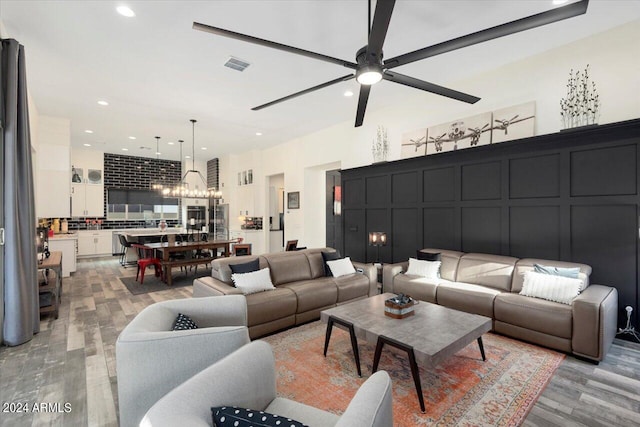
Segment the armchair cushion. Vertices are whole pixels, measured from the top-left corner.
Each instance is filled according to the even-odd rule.
[[[179,313],[174,322],[172,329],[173,331],[180,330],[184,330],[197,329],[198,327],[196,323],[188,316],[181,313]]]

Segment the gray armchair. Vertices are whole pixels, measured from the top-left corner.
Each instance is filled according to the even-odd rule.
[[[251,341],[248,334],[246,301],[243,295],[226,296],[166,301],[154,304],[144,309],[126,326],[117,339],[116,348],[117,379],[120,422],[121,427],[137,426],[147,410],[165,394],[197,373]],[[192,318],[199,329],[176,331],[171,330],[174,321],[179,312]]]
[[[277,396],[275,362],[270,345],[263,341],[254,341],[209,367],[185,382],[159,400],[146,414],[140,424],[141,427],[183,427],[212,426],[212,417],[210,408],[216,406],[234,406],[263,411],[293,419],[313,427],[335,426],[340,427],[389,427],[393,426],[392,409],[391,382],[388,374],[383,370],[372,375],[359,389],[342,416],[340,416]]]

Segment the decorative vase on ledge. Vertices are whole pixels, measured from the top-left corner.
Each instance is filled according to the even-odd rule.
[[[583,72],[577,71],[574,75],[573,68],[570,72],[567,84],[567,93],[566,98],[561,98],[560,103],[563,131],[573,129],[596,126],[599,117],[601,104],[596,88],[595,82],[589,82],[589,64]]]
[[[379,125],[377,128],[377,133],[376,137],[373,142],[372,147],[372,151],[373,159],[374,163],[378,163],[387,161],[388,151],[389,147],[388,140],[387,131],[383,126]]]

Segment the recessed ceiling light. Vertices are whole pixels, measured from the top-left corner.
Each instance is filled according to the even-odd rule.
[[[99,100],[97,103],[102,106],[107,106],[110,104],[107,101],[103,100]]]
[[[350,97],[354,95],[354,93],[352,91],[348,90],[344,92],[344,96],[346,97]]]
[[[161,155],[163,153],[159,152],[154,153],[157,155]]]
[[[86,147],[90,147],[92,145],[88,143],[86,143],[82,144]]]
[[[122,15],[126,17],[134,17],[135,15],[135,13],[128,7],[124,5],[123,5],[116,7],[117,12]]]
[[[559,5],[563,4],[567,2],[567,0],[553,0],[553,5]]]
[[[168,145],[173,145],[176,143],[172,142],[168,142]]]
[[[127,148],[122,148],[122,151],[129,151],[129,149]]]
[[[185,156],[185,159],[190,159],[191,157],[192,156],[187,156],[189,155]]]
[[[201,147],[201,150],[207,150],[207,147]]]
[[[134,136],[129,136],[128,138],[131,140],[135,140],[137,138]]]
[[[258,136],[262,136],[262,133],[260,132],[256,132],[255,135]]]
[[[94,131],[88,129],[84,131],[86,132],[84,133],[92,134],[93,132]]]

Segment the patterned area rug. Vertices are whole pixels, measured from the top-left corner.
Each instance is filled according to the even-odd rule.
[[[394,426],[519,426],[563,359],[563,354],[498,335],[489,333],[484,335],[483,339],[487,360],[483,363],[476,340],[433,371],[419,368],[426,408],[426,414],[421,413],[406,354],[385,345],[379,368],[390,373],[393,386]],[[338,414],[343,412],[361,384],[370,376],[375,346],[359,339],[359,348],[363,378],[357,376],[348,333],[338,328],[333,329],[327,357],[322,357],[326,325],[318,321],[264,338],[274,349],[278,374],[278,392],[281,396]]]

